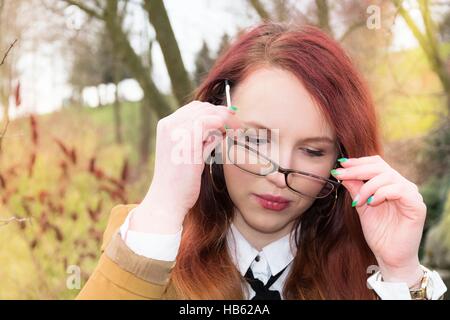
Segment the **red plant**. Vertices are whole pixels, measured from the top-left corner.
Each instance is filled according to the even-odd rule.
[[[90,217],[93,222],[98,222],[100,218],[102,209],[102,204],[103,200],[101,199],[97,204],[96,208],[94,209],[93,209],[89,207],[87,208],[88,212],[88,213]]]
[[[19,108],[21,104],[22,100],[21,99],[21,86],[20,81],[19,81],[16,86],[14,94],[15,100],[16,109],[17,108]]]
[[[2,189],[6,189],[6,181],[4,177],[0,174],[0,186]]]
[[[28,167],[28,174],[29,178],[31,178],[33,174],[33,171],[36,160],[36,153],[34,152],[32,152],[30,156],[30,159]]]
[[[39,202],[42,204],[44,204],[45,200],[50,196],[49,192],[45,190],[41,190],[38,195]]]
[[[59,147],[63,152],[66,157],[74,164],[76,164],[76,152],[75,148],[72,148],[72,149],[65,145],[60,139],[56,138],[54,138],[55,141]]]
[[[13,203],[12,199],[17,200],[21,206],[21,216],[30,221],[18,221],[18,229],[24,236],[33,255],[39,255],[42,244],[45,235],[54,236],[56,246],[53,251],[55,263],[68,264],[67,258],[59,255],[58,251],[64,241],[72,241],[77,248],[77,253],[80,260],[97,258],[97,251],[92,245],[92,241],[99,247],[103,236],[103,230],[98,229],[98,223],[102,220],[106,201],[127,203],[126,186],[130,169],[128,159],[125,159],[119,172],[113,175],[97,164],[95,155],[87,160],[89,173],[95,178],[92,187],[107,193],[98,195],[98,200],[92,207],[85,205],[84,209],[70,209],[66,204],[66,197],[72,197],[71,189],[79,171],[86,172],[86,161],[75,147],[69,145],[60,138],[50,137],[57,146],[56,150],[61,154],[45,165],[61,171],[60,182],[37,189],[31,188],[24,192],[16,187],[16,180],[28,173],[30,187],[35,182],[31,180],[37,171],[36,164],[41,151],[38,145],[40,139],[45,139],[40,130],[37,116],[31,115],[29,119],[31,147],[27,151],[27,155],[18,162],[7,168],[2,168],[0,176],[0,202],[6,206]],[[85,220],[87,216],[88,220],[88,232],[78,236],[67,227]],[[30,227],[34,221],[36,228]]]
[[[125,160],[122,167],[121,174],[121,181],[124,182],[128,180],[129,176],[129,164],[128,159],[125,159]]]
[[[37,126],[37,121],[36,116],[32,114],[31,116],[30,114],[30,121],[31,137],[33,144],[36,145],[38,144],[38,140],[39,136]]]
[[[62,160],[61,160],[59,164],[60,167],[62,171],[61,179],[68,178],[69,174],[68,176],[68,167],[66,161]]]

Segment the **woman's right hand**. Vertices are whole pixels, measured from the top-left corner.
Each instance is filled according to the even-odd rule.
[[[201,176],[205,166],[203,155],[207,155],[222,141],[222,137],[218,137],[217,133],[225,134],[225,125],[233,129],[241,128],[241,124],[235,113],[224,106],[218,106],[205,102],[193,101],[158,122],[157,129],[154,173],[151,185],[144,199],[135,210],[133,217],[130,221],[130,230],[142,232],[166,234],[175,233],[180,230],[185,216],[194,205],[200,195]],[[180,157],[179,150],[183,150]],[[213,131],[216,135],[210,135]]]

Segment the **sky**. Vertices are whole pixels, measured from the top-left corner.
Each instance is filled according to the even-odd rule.
[[[189,72],[194,70],[195,55],[200,49],[204,39],[212,51],[216,52],[223,34],[227,33],[230,37],[234,36],[239,28],[249,27],[258,22],[256,15],[250,13],[242,8],[242,4],[236,7],[237,2],[221,0],[194,0],[188,1],[166,0],[165,4],[181,51],[183,60]],[[38,47],[34,52],[22,56],[17,67],[21,74],[20,80],[23,94],[22,98],[23,104],[19,109],[10,108],[12,118],[32,112],[41,114],[51,112],[59,109],[63,102],[70,94],[71,90],[67,84],[68,70],[67,64],[58,50],[58,45],[49,43]],[[401,50],[417,46],[417,42],[402,19],[398,18],[393,27],[394,38],[391,50]],[[161,51],[156,43],[153,53],[154,72],[153,76],[158,87],[165,92],[170,92],[170,81],[167,74]],[[136,101],[142,97],[142,92],[135,80],[126,80],[120,84],[120,94],[128,100]],[[97,94],[94,88],[87,88],[84,92],[84,98],[89,105],[94,106],[98,103]],[[141,31],[144,18],[136,11],[134,17],[127,22],[131,28]],[[69,8],[68,15],[68,24],[73,25],[82,22],[82,15]],[[110,85],[101,88],[106,98],[112,101],[114,87]],[[417,10],[411,9],[410,13],[420,26],[420,14]],[[139,52],[141,43],[138,38],[133,44],[134,48]]]

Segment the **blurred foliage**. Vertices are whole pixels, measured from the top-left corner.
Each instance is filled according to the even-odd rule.
[[[126,104],[123,113],[130,119],[126,128],[127,143],[119,145],[113,143],[112,126],[110,109],[68,109],[49,115],[19,119],[12,123],[5,142],[0,175],[1,185],[0,219],[4,220],[10,217],[27,218],[25,222],[11,222],[0,227],[0,254],[2,287],[0,291],[0,299],[62,299],[75,297],[78,291],[66,288],[68,266],[74,265],[80,267],[83,285],[92,271],[99,256],[102,236],[111,208],[118,203],[138,203],[146,190],[151,173],[133,173],[132,164],[137,158],[131,155],[136,138],[129,135],[132,126],[137,120],[137,104]]]
[[[430,230],[428,236],[426,244],[424,253],[425,257],[424,263],[433,268],[445,269],[450,270],[450,199],[450,191],[447,195],[447,200],[445,204],[444,210],[441,221]]]
[[[440,83],[435,74],[431,71],[424,54],[420,48],[388,53],[383,57],[383,61],[378,64],[371,77],[377,79],[372,85],[375,89],[375,98],[381,119],[384,141],[387,143],[413,137],[422,137],[435,127],[440,118],[446,115],[445,98],[440,92]],[[444,52],[450,49],[450,44],[443,47]]]

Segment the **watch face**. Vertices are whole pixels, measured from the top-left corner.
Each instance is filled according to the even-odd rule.
[[[426,300],[426,290],[424,287],[423,289],[413,290],[415,291],[410,291],[411,297],[414,300]]]

